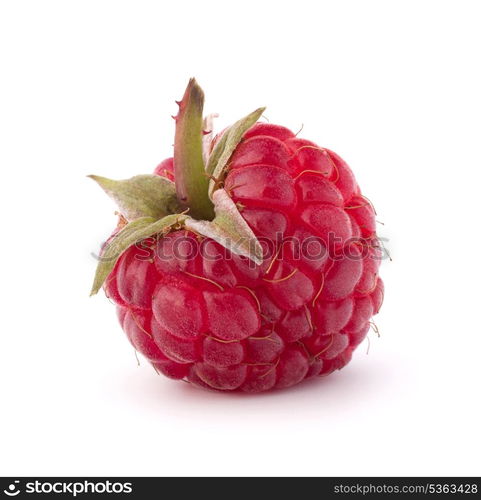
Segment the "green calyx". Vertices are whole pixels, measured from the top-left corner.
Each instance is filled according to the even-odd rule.
[[[211,130],[205,130],[206,125],[211,123],[211,117],[203,118],[204,93],[195,80],[191,79],[179,104],[179,114],[175,117],[176,123],[174,150],[175,183],[158,175],[140,175],[124,180],[113,180],[93,175],[89,176],[117,203],[120,212],[127,223],[104,247],[97,268],[91,294],[98,292],[123,252],[148,237],[160,237],[175,229],[185,228],[216,241],[234,253],[249,258],[258,264],[262,263],[262,249],[256,237],[225,190],[221,188],[229,160],[246,131],[255,124],[266,108],[260,108],[237,122],[226,130],[210,153]]]
[[[235,123],[226,130],[214,148],[209,158],[206,169],[207,173],[210,177],[209,190],[209,194],[212,194],[218,181],[222,179],[229,160],[237,146],[242,139],[243,136],[258,120],[266,108],[259,108]]]
[[[182,224],[185,220],[185,216],[178,214],[172,214],[157,220],[151,217],[141,217],[132,221],[122,228],[115,236],[105,247],[99,260],[91,292],[91,296],[97,293],[112,270],[121,254],[131,246],[145,239],[157,234],[162,233],[166,234],[171,228]]]
[[[176,193],[175,184],[166,178],[156,175],[148,174],[146,175],[139,175],[126,180],[113,180],[103,177],[92,175],[88,176],[98,183],[101,188],[116,202],[121,213],[128,221],[132,221],[141,217],[151,217],[158,219],[167,215],[181,211],[180,205]]]

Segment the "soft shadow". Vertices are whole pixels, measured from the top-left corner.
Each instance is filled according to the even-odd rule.
[[[358,362],[328,376],[311,379],[291,388],[259,394],[229,393],[203,390],[183,381],[174,381],[153,375],[149,370],[141,369],[142,373],[126,380],[122,392],[125,398],[134,400],[135,404],[142,407],[148,412],[174,414],[176,418],[200,421],[232,418],[237,421],[243,415],[253,418],[257,416],[269,416],[294,418],[318,418],[324,413],[330,413],[342,410],[351,409],[368,404],[370,398],[377,397],[383,385],[389,384],[393,374],[389,365],[384,363]]]

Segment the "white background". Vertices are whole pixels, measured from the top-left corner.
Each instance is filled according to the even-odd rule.
[[[0,9],[0,89],[1,248],[0,475],[480,475],[480,420],[480,213],[481,147],[480,3],[475,1],[248,1],[107,2],[87,1],[2,2]],[[338,152],[351,164],[366,195],[375,203],[394,260],[381,268],[386,284],[386,301],[377,321],[382,338],[370,333],[370,352],[363,343],[345,370],[287,391],[255,396],[240,396],[204,392],[156,375],[144,360],[137,368],[134,353],[118,325],[113,307],[104,296],[87,297],[96,262],[91,256],[115,225],[114,206],[86,176],[92,172],[119,179],[150,171],[171,152],[175,106],[189,77],[195,75],[207,94],[206,111],[220,111],[219,129],[263,104],[269,121],[297,129],[304,123],[302,135]]]

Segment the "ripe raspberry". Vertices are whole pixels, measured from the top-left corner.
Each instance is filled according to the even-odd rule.
[[[174,157],[163,161],[151,176],[139,176],[124,182],[93,177],[115,198],[128,222],[109,240],[97,273],[94,293],[103,283],[106,294],[117,304],[120,322],[134,348],[164,375],[210,389],[255,392],[292,386],[307,378],[326,375],[345,366],[369,329],[371,317],[379,311],[383,296],[383,284],[378,275],[381,254],[376,234],[375,213],[369,201],[362,195],[350,168],[337,154],[299,137],[283,126],[255,122],[263,110],[259,109],[210,142],[210,134],[200,129],[203,95],[193,79],[186,90],[177,118]],[[242,245],[246,237],[250,245]]]

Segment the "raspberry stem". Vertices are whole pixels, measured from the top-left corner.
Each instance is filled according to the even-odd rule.
[[[179,114],[175,117],[176,123],[174,150],[174,162],[175,180],[177,196],[182,206],[189,209],[189,215],[197,219],[210,220],[214,218],[213,204],[208,195],[209,180],[205,172],[202,143],[203,133],[203,115],[204,93],[193,77],[189,82],[182,99],[179,103]]]

